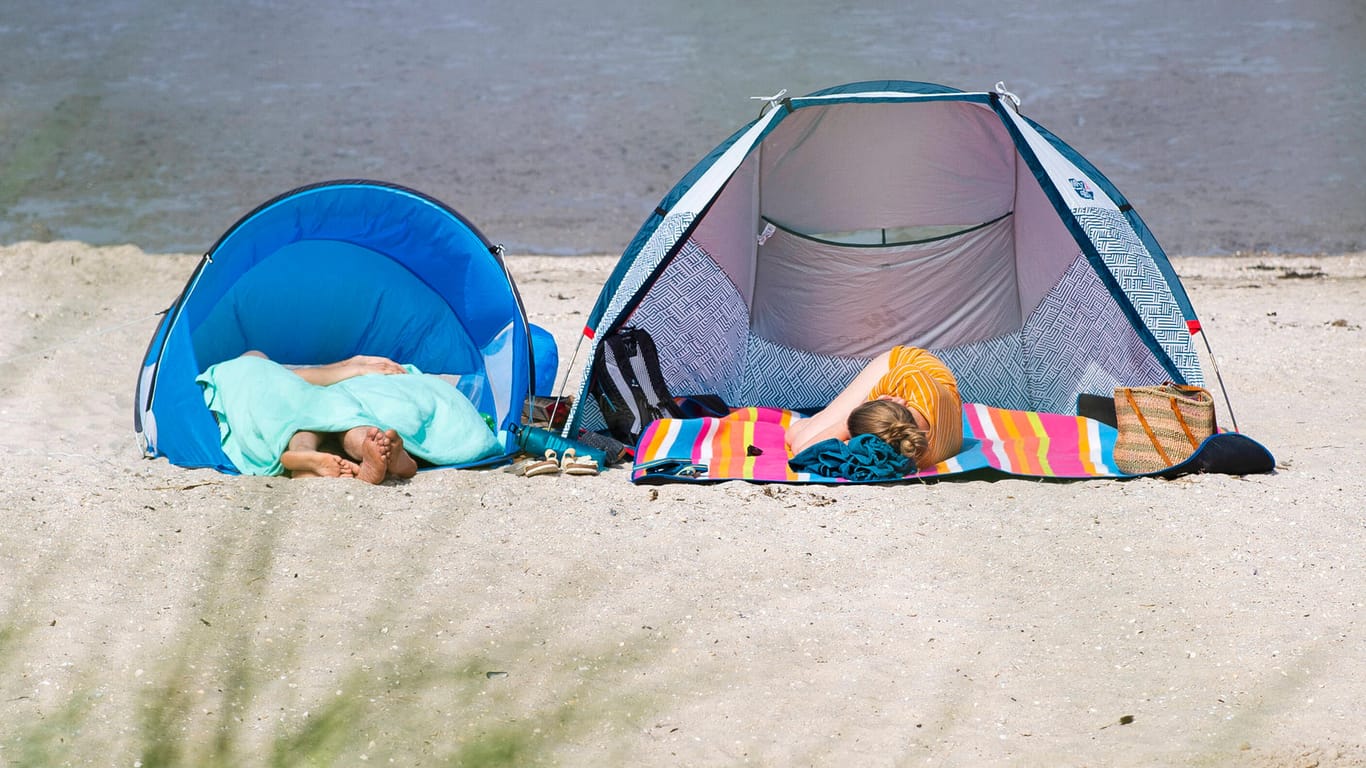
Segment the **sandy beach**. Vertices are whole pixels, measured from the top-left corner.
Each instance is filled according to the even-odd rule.
[[[1366,766],[1361,710],[1366,698],[1365,452],[1366,255],[1182,257],[1174,260],[1209,335],[1239,428],[1276,454],[1275,474],[1057,483],[979,474],[928,484],[841,488],[744,484],[634,486],[623,469],[592,477],[518,477],[498,469],[429,471],[403,483],[234,477],[142,458],[132,427],[135,374],[159,315],[181,290],[199,257],[146,254],[136,247],[24,242],[0,250],[0,765],[250,765],[1275,766]],[[533,321],[555,333],[566,369],[587,311],[616,258],[511,256],[510,264]],[[1204,366],[1227,426],[1230,421],[1209,359]]]

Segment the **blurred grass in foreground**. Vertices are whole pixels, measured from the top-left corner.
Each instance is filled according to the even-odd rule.
[[[527,630],[524,637],[460,638],[466,650],[491,639],[498,652],[444,653],[434,645],[431,619],[420,618],[401,633],[386,634],[377,618],[348,630],[348,639],[384,637],[383,644],[344,649],[338,664],[320,663],[305,632],[295,632],[284,643],[269,635],[264,617],[272,563],[280,538],[280,522],[273,521],[221,536],[194,595],[194,612],[185,611],[168,643],[150,650],[159,657],[117,661],[141,666],[136,682],[116,682],[109,659],[88,658],[82,662],[92,672],[55,697],[41,692],[18,696],[14,684],[33,685],[24,660],[48,656],[36,639],[40,619],[22,616],[12,603],[0,613],[0,676],[8,680],[0,720],[0,766],[116,765],[143,768],[392,764],[399,765],[503,766],[561,762],[595,734],[638,728],[651,707],[643,672],[654,654],[653,641],[641,636],[600,649],[574,649],[551,658]],[[23,591],[32,595],[52,586],[40,575],[30,575]],[[310,666],[327,670],[308,681],[301,658],[307,655]],[[200,616],[242,617],[210,623]],[[411,619],[392,606],[389,618]]]

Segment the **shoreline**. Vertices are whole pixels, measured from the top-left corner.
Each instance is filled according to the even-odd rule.
[[[1366,696],[1366,535],[1358,507],[1366,489],[1366,410],[1357,394],[1366,364],[1366,254],[1186,256],[1171,259],[1209,336],[1241,427],[1277,456],[1272,475],[1046,482],[999,476],[845,488],[746,484],[633,486],[622,469],[590,477],[519,478],[498,469],[430,471],[391,485],[236,477],[141,458],[131,430],[136,370],[161,313],[179,294],[200,256],[147,254],[135,247],[25,242],[0,248],[0,510],[0,763],[39,755],[55,764],[131,764],[160,750],[190,765],[223,748],[248,765],[315,734],[339,763],[391,759],[409,765],[495,753],[554,764],[975,764],[1317,766],[1366,765],[1358,708]],[[530,318],[557,337],[563,377],[587,313],[618,256],[507,256]]]

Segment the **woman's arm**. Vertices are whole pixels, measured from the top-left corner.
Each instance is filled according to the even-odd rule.
[[[403,374],[407,372],[401,365],[387,358],[379,356],[357,355],[345,360],[327,364],[303,366],[283,366],[310,383],[319,386],[327,386],[357,376],[368,374]],[[253,349],[244,355],[266,358],[265,354]]]
[[[833,438],[843,440],[849,440],[847,423],[850,413],[867,399],[876,384],[890,369],[890,350],[874,358],[827,407],[811,417],[794,422],[788,427],[786,439],[789,447],[794,455],[822,440]]]

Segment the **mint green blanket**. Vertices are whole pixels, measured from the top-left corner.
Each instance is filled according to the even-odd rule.
[[[351,378],[328,386],[316,386],[275,362],[259,357],[238,357],[212,366],[198,377],[206,403],[217,419],[223,451],[242,474],[277,475],[284,472],[279,458],[297,431],[338,432],[366,424],[398,432],[409,454],[437,465],[465,464],[498,453],[502,445],[471,402],[453,386],[437,376],[422,373],[412,366],[405,366],[409,374],[371,374]]]

